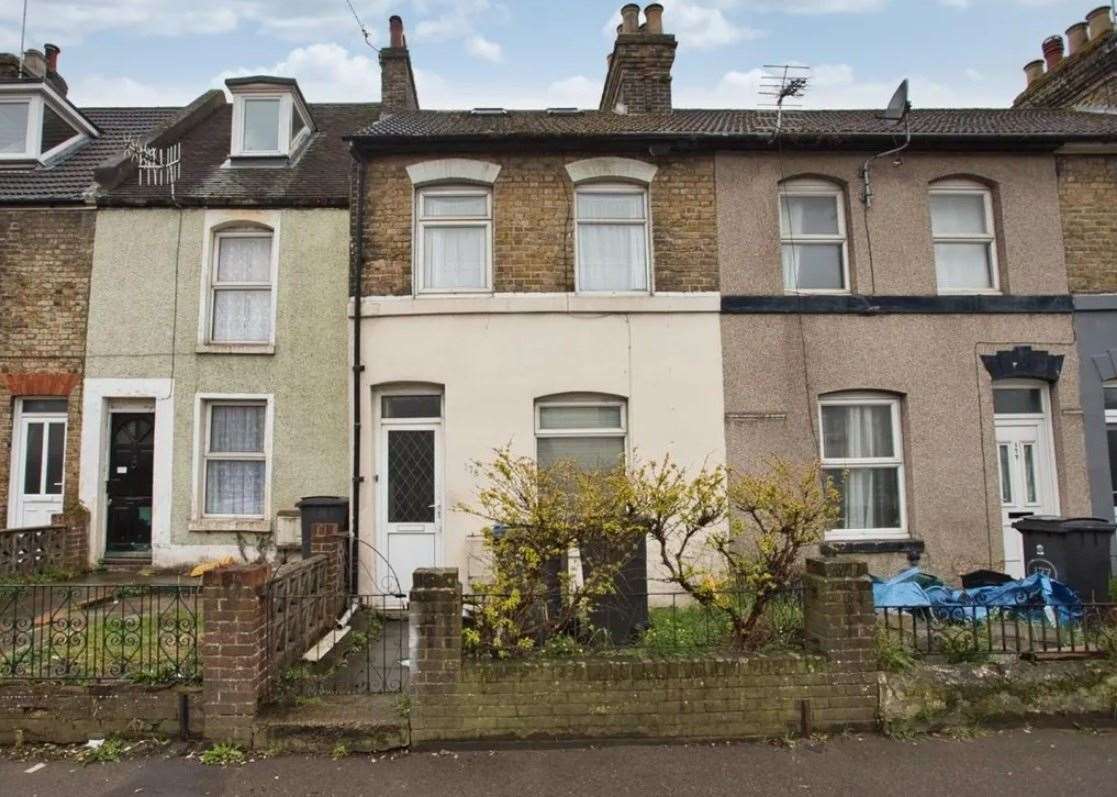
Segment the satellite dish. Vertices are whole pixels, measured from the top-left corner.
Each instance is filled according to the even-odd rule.
[[[896,90],[883,114],[882,118],[895,124],[897,124],[904,120],[911,107],[908,97],[908,80],[904,79]]]

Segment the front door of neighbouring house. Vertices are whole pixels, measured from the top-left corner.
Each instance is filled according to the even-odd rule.
[[[378,470],[380,533],[378,538],[385,561],[378,564],[377,589],[383,592],[410,592],[413,571],[418,568],[436,566],[439,558],[439,535],[441,524],[441,395],[386,395],[381,398],[381,426]]]
[[[106,555],[145,556],[150,554],[151,534],[155,415],[150,412],[113,412],[110,417],[109,469],[106,490],[108,501],[106,540]]]
[[[13,495],[8,522],[11,527],[30,527],[50,525],[52,515],[61,512],[63,505],[64,467],[67,421],[67,399],[35,399],[25,398],[18,401],[12,453]]]
[[[1047,388],[1025,384],[1000,387],[994,390],[995,423],[1005,565],[1005,572],[1015,577],[1024,577],[1022,535],[1011,525],[1021,518],[1031,515],[1058,514],[1058,507],[1053,450],[1051,443]]]

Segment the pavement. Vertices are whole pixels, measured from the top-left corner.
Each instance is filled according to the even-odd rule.
[[[340,759],[283,756],[225,768],[203,766],[196,758],[150,757],[84,767],[69,760],[52,760],[32,774],[25,773],[37,760],[0,760],[0,794],[4,797],[122,797],[126,795],[257,795],[280,796],[435,795],[479,797],[570,795],[610,797],[668,795],[888,795],[952,797],[1007,795],[1117,795],[1117,734],[1076,730],[1018,730],[987,733],[971,739],[924,738],[902,742],[872,735],[840,737],[824,741],[778,745],[755,743],[680,745],[641,745],[546,749],[463,750],[353,757]]]

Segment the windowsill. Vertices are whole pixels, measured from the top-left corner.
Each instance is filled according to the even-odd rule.
[[[938,289],[938,295],[947,296],[966,296],[970,295],[989,296],[998,296],[1003,294],[999,289],[970,289],[964,290]]]
[[[489,287],[482,288],[443,289],[431,288],[421,288],[416,291],[414,298],[419,299],[434,298],[432,299],[443,298],[466,297],[491,296],[495,292]]]
[[[794,290],[785,288],[785,295],[791,296],[830,295],[853,295],[849,289],[802,289]]]
[[[824,543],[847,543],[893,541],[910,541],[911,537],[904,529],[888,529],[886,530],[865,530],[857,531],[835,530],[826,534]]]
[[[363,317],[417,316],[424,315],[543,313],[557,314],[584,313],[721,313],[721,300],[718,292],[693,292],[687,293],[663,292],[652,294],[641,292],[624,294],[592,293],[510,293],[424,294],[416,296],[365,296],[361,298],[360,310]]]
[[[193,518],[188,522],[188,530],[192,532],[235,532],[264,534],[271,533],[272,529],[271,521],[265,518],[209,517]]]
[[[854,555],[889,554],[900,553],[921,555],[925,549],[925,545],[922,540],[906,538],[893,540],[871,539],[839,541],[825,541],[820,546],[820,553],[826,556],[841,555]]]
[[[275,344],[227,344],[199,343],[196,348],[196,353],[203,354],[248,355],[275,355]]]

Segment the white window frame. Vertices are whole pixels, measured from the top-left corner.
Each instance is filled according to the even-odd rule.
[[[933,254],[936,272],[936,288],[940,295],[993,295],[1001,293],[998,255],[997,250],[997,231],[993,209],[993,197],[991,188],[978,182],[970,180],[944,180],[933,183],[929,190],[929,197],[940,196],[967,196],[980,195],[983,199],[985,218],[986,234],[947,235],[934,233],[933,205],[929,202]],[[986,245],[989,253],[990,287],[984,288],[944,288],[939,283],[937,256],[934,256],[934,246],[940,243],[981,244]]]
[[[491,186],[466,183],[417,186],[413,198],[413,215],[415,219],[414,252],[412,268],[414,294],[419,295],[482,294],[493,292],[493,200]],[[485,242],[485,284],[479,287],[467,288],[451,288],[429,287],[424,284],[424,241],[426,228],[465,227],[483,229]],[[453,217],[449,216],[429,217],[424,216],[425,201],[426,196],[483,196],[486,201],[486,214],[484,218],[473,216]]]
[[[623,399],[604,396],[596,398],[591,395],[580,394],[568,397],[554,397],[536,400],[534,410],[534,425],[536,444],[536,455],[538,459],[538,439],[543,438],[583,438],[587,437],[622,438],[622,448],[626,462],[630,459],[628,428],[627,401]],[[544,429],[541,422],[543,409],[553,407],[615,407],[619,408],[620,426],[611,428],[578,428]]]
[[[597,296],[620,295],[646,295],[654,293],[653,276],[654,276],[650,198],[650,193],[648,185],[641,183],[617,181],[582,182],[575,185],[573,213],[574,229],[575,293]],[[607,291],[588,289],[581,287],[581,275],[580,229],[584,225],[612,225],[643,226],[645,237],[645,287],[619,291]],[[603,219],[581,220],[578,215],[578,195],[586,193],[624,193],[642,196],[644,215],[643,220],[629,219]]]
[[[271,532],[274,417],[274,398],[272,394],[238,394],[200,393],[195,395],[194,422],[194,458],[191,522],[189,528],[194,531],[248,531]],[[206,513],[206,479],[208,462],[212,460],[228,460],[261,461],[265,462],[263,513],[258,515],[213,515]],[[252,405],[265,407],[264,448],[263,454],[209,453],[209,441],[212,406]]]
[[[906,539],[908,535],[903,431],[901,421],[901,401],[899,397],[869,392],[835,394],[820,397],[817,403],[819,457],[822,469],[847,470],[889,467],[897,468],[900,526],[889,528],[850,529],[836,528],[826,532],[826,539],[832,541],[844,541]],[[893,457],[853,458],[827,458],[825,450],[825,433],[823,408],[829,406],[862,406],[866,405],[885,406],[890,408],[893,438]]]
[[[0,96],[0,104],[9,105],[27,105],[27,122],[24,134],[24,150],[17,152],[0,152],[0,160],[20,160],[37,159],[40,153],[41,141],[42,107],[41,99],[31,96],[24,96],[6,97]],[[40,135],[35,135],[36,131]]]
[[[777,196],[780,236],[780,272],[785,294],[850,294],[850,285],[848,246],[848,236],[845,209],[845,192],[841,186],[821,180],[795,179],[781,184]],[[841,244],[842,287],[835,289],[817,289],[789,286],[783,267],[783,247],[790,245],[808,245],[813,244]],[[833,197],[837,210],[838,233],[833,235],[808,234],[794,235],[791,229],[790,220],[785,212],[784,197],[815,196]]]
[[[29,103],[24,152],[15,153],[0,153],[0,161],[18,161],[35,160],[47,162],[89,137],[97,138],[99,134],[94,126],[71,107],[46,83],[36,84],[30,90],[26,83],[0,84],[0,103]],[[42,128],[44,116],[44,109],[47,104],[66,122],[74,128],[74,135],[46,151],[42,151]]]
[[[1117,426],[1117,409],[1104,409],[1104,419],[1106,427],[1106,439],[1108,444],[1108,431],[1110,426]],[[1109,380],[1103,383],[1103,408],[1104,406],[1104,389],[1108,388],[1113,389],[1117,389],[1117,380]],[[1117,493],[1115,493],[1114,510],[1115,519],[1117,519]],[[1111,473],[1110,481],[1112,487],[1113,475]]]
[[[12,427],[9,455],[9,494],[7,521],[7,528],[18,528],[21,524],[22,502],[24,477],[23,424],[24,419],[41,421],[45,423],[54,423],[61,420],[63,424],[63,440],[62,491],[58,494],[61,500],[65,494],[67,462],[68,462],[67,448],[69,441],[69,397],[61,396],[19,396],[14,399],[11,421]],[[37,400],[55,400],[67,402],[67,410],[58,412],[33,412],[24,410],[25,402]],[[44,485],[47,464],[44,456],[41,475]]]
[[[279,283],[279,258],[281,239],[281,218],[279,213],[272,212],[236,215],[219,211],[207,213],[203,235],[203,257],[198,323],[197,353],[244,354],[248,355],[275,354]],[[270,338],[262,342],[218,342],[213,340],[213,313],[215,291],[223,289],[265,287],[263,283],[224,283],[217,288],[219,242],[222,237],[257,237],[270,233],[271,240],[270,285],[271,295]]]
[[[311,123],[309,117],[296,102],[291,92],[284,90],[276,91],[237,91],[233,96],[232,128],[230,143],[230,153],[233,158],[263,158],[286,157],[296,150],[311,132]],[[245,124],[245,100],[257,100],[274,101],[279,102],[277,142],[277,150],[248,150],[244,148]],[[295,137],[291,139],[292,114],[300,114],[305,125]]]

